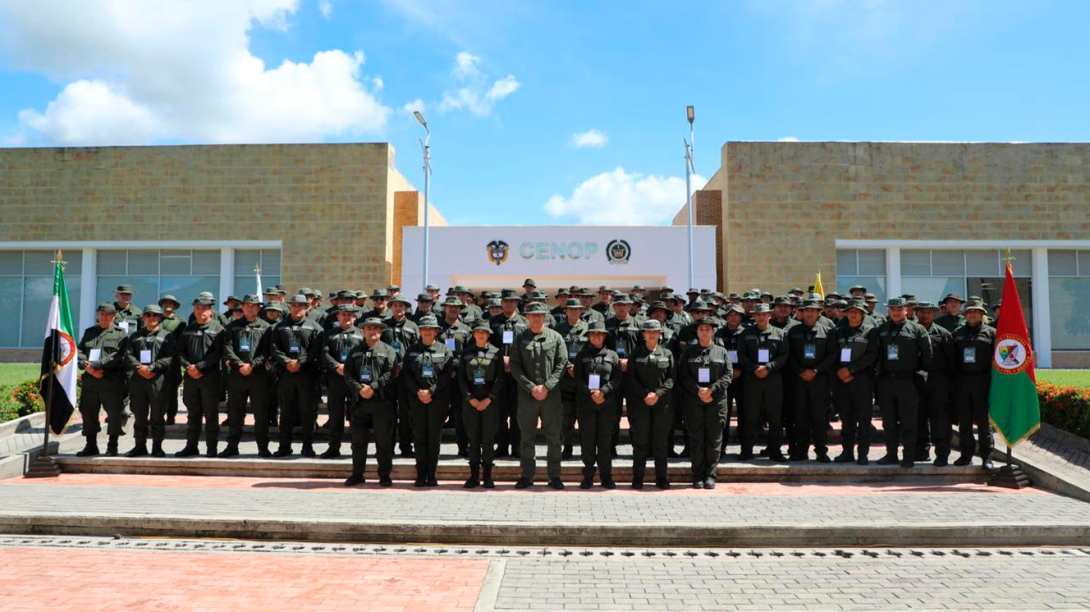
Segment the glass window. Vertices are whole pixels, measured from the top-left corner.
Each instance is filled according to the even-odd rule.
[[[262,250],[262,272],[272,275],[281,275],[281,254],[279,250]],[[1090,270],[1090,266],[1088,266],[1088,270]]]
[[[219,286],[219,276],[185,276],[183,277],[164,277],[160,278],[161,288],[159,295],[166,294],[172,294],[182,303],[177,312],[180,317],[187,320],[192,311],[192,303],[199,293],[205,291],[212,292],[221,302],[223,296],[218,296]],[[217,311],[222,311],[223,307],[217,306]]]
[[[950,293],[957,293],[965,298],[965,277],[937,277],[902,277],[901,285],[903,293],[915,295],[918,301],[928,301],[938,304],[944,296]]]
[[[1048,250],[1048,268],[1050,276],[1078,276],[1078,261],[1077,252],[1072,250]]]
[[[1052,348],[1056,350],[1090,350],[1090,310],[1085,307],[1090,301],[1090,278],[1072,278],[1049,278],[1049,301]],[[1050,252],[1049,257],[1051,262],[1053,252]]]
[[[127,251],[98,250],[97,255],[97,274],[104,275],[122,275],[127,274]]]
[[[885,276],[878,277],[876,276],[865,277],[861,276],[840,276],[838,273],[837,280],[837,288],[838,292],[846,296],[850,287],[857,285],[865,286],[868,292],[874,293],[878,301],[877,312],[885,312],[885,304],[887,297]]]
[[[253,274],[254,267],[261,263],[261,251],[253,250],[236,250],[235,255],[234,272],[236,276],[249,274]]]
[[[56,252],[52,251],[24,251],[24,274],[28,275],[47,275],[51,277],[54,273]],[[65,268],[66,274],[66,278],[72,274],[72,261],[76,258],[81,258],[82,252],[78,252],[61,255],[67,263]]]
[[[970,277],[966,279],[967,289],[968,294],[981,297],[989,311],[989,315],[994,316],[992,308],[996,302],[1001,299],[1006,276],[996,276],[994,277]],[[1034,338],[1032,311],[1032,284],[1030,278],[1014,278],[1015,284],[1017,288],[1028,330],[1031,338]]]
[[[857,250],[838,250],[836,253],[837,275],[857,275],[858,271],[857,260]]]
[[[952,251],[936,250],[931,253],[932,269],[931,273],[937,276],[965,276],[965,256],[964,251],[956,250]]]
[[[49,309],[51,305],[53,293],[53,276],[27,276],[25,280],[23,296],[22,344],[23,348],[33,348],[42,346],[45,334]],[[69,274],[70,268],[65,268],[65,279],[69,296],[69,303],[75,327],[79,325],[81,286],[81,276]],[[77,336],[83,331],[76,329]],[[70,259],[65,254],[65,260]]]
[[[910,250],[906,249],[901,251],[901,272],[902,276],[931,276],[931,252],[927,250]]]
[[[988,276],[992,277],[1000,275],[999,254],[997,250],[985,250],[981,251],[966,251],[966,265],[967,275],[972,276]]]
[[[0,301],[0,320],[9,322],[21,320],[23,280],[20,271],[20,276],[13,277],[5,276],[0,277],[0,295],[4,296]],[[20,336],[21,326],[8,323],[0,326],[0,347],[14,348],[20,346]],[[19,252],[21,265],[22,252]]]
[[[1010,255],[1014,258],[1012,262],[1012,272],[1015,277],[1028,277],[1032,276],[1032,253],[1028,250],[1012,250]],[[1005,277],[1005,269],[1003,273]],[[1005,258],[1005,251],[1003,255]]]
[[[886,272],[886,255],[885,250],[858,250],[858,272],[860,276],[885,276]]]
[[[132,285],[134,290],[132,301],[139,309],[148,304],[156,304],[160,295],[158,287],[158,276],[99,276],[97,280],[96,297],[96,305],[103,302],[115,302],[115,290],[118,285],[125,284]]]
[[[1078,260],[1079,276],[1090,277],[1090,250],[1082,250],[1084,251],[1079,251],[1077,256]]]
[[[0,251],[0,275],[6,275],[21,276],[23,272],[23,251]]]
[[[221,252],[218,250],[193,250],[192,275],[220,275],[220,264]]]
[[[191,274],[192,268],[192,256],[191,251],[167,251],[163,250],[160,256],[160,274],[167,275],[187,275]]]
[[[134,275],[160,275],[159,264],[160,254],[158,250],[145,251],[129,251],[128,256],[128,270],[127,274]]]
[[[245,294],[256,293],[256,279],[252,271],[248,274],[235,276],[234,286],[236,296],[242,298]],[[281,276],[266,276],[263,271],[261,276],[262,284],[262,288],[266,289],[271,286],[280,284]]]

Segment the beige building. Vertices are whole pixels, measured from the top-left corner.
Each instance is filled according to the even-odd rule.
[[[882,298],[909,293],[934,302],[949,292],[983,297],[990,305],[1000,298],[1003,276],[1002,259],[1010,248],[1021,298],[1041,366],[1090,366],[1090,231],[1090,144],[1015,144],[835,142],[729,142],[722,147],[720,168],[695,198],[693,222],[717,226],[719,285],[724,292],[743,292],[756,286],[779,295],[795,285],[806,290],[820,270],[827,290],[862,284]],[[673,221],[685,224],[685,209]]]
[[[395,167],[394,148],[387,143],[339,144],[0,149],[0,321],[0,359],[38,359],[52,287],[52,252],[63,248],[73,313],[81,329],[92,325],[95,304],[113,297],[113,289],[122,282],[136,286],[136,304],[154,303],[161,294],[172,293],[187,305],[199,291],[212,291],[220,298],[256,290],[255,266],[260,266],[264,286],[281,283],[291,291],[305,285],[327,292],[344,287],[369,290],[399,279],[402,226],[422,224],[424,198]],[[446,225],[441,215],[432,208],[431,224]]]

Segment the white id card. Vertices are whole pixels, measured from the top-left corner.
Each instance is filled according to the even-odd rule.
[[[151,364],[152,358],[152,354],[151,350],[145,349],[140,351],[140,363],[146,365]]]
[[[503,344],[512,344],[514,335],[513,330],[503,330],[502,340]]]
[[[963,353],[963,359],[964,363],[976,363],[976,351],[975,347],[965,347]]]
[[[101,356],[101,349],[97,348],[92,348],[89,352],[88,360],[92,362],[96,362],[100,360]]]
[[[851,348],[842,348],[840,352],[840,361],[843,363],[847,363],[851,361]]]
[[[128,321],[126,320],[122,320],[119,324],[120,329],[122,329],[126,334],[130,332],[130,325]]]
[[[588,388],[591,390],[600,390],[600,375],[596,374],[590,374],[588,380]]]
[[[733,364],[738,364],[738,354],[736,350],[728,350],[727,352],[729,361]]]
[[[769,362],[769,349],[758,349],[758,363],[764,364]]]
[[[445,339],[445,344],[450,350],[454,351],[456,348],[456,340],[453,338],[449,338]]]
[[[698,368],[698,383],[710,383],[710,368],[704,367]]]

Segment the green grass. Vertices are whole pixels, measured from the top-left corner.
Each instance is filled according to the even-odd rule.
[[[1090,370],[1037,370],[1035,373],[1038,381],[1061,386],[1072,386],[1080,388],[1090,388]]]
[[[0,363],[0,386],[10,385],[20,383],[32,379],[37,379],[40,373],[40,364]]]

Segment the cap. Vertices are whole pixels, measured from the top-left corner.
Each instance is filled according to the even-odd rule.
[[[388,298],[389,296],[388,292],[385,289],[379,288],[373,291],[370,295],[371,299],[380,298]]]
[[[944,303],[950,300],[955,300],[964,303],[965,301],[959,294],[955,293],[948,293],[943,298],[940,303]]]
[[[305,294],[300,293],[295,295],[289,300],[289,304],[301,304],[306,305],[310,303]]]
[[[392,305],[393,304],[400,303],[410,307],[413,305],[405,296],[399,294],[392,299],[388,302]]]
[[[564,308],[568,308],[585,309],[581,302],[577,299],[567,299],[564,305]]]
[[[866,305],[863,301],[858,300],[854,300],[846,306],[845,310],[853,310],[851,309],[860,310],[864,314],[868,313]]]
[[[304,287],[298,290],[297,295],[302,295],[309,298],[312,297],[320,297],[320,294],[317,294],[313,289]]]
[[[437,320],[433,315],[427,315],[420,318],[416,323],[416,324],[419,329],[430,328],[441,328]]]
[[[757,314],[770,313],[771,310],[768,304],[760,303],[754,306],[753,314]]]
[[[243,304],[260,304],[262,301],[260,296],[253,294],[246,294],[242,300],[241,300]]]
[[[797,287],[793,287],[788,293],[793,294],[798,294],[800,295],[804,293],[804,292],[801,288]]]
[[[655,310],[659,310],[660,309],[669,312],[670,310],[667,306],[663,301],[654,301],[649,304],[648,309],[648,314]]]
[[[528,279],[525,279],[522,285],[524,287],[528,285],[531,286],[536,287],[537,285],[535,281],[531,278],[526,278]]]
[[[869,292],[865,294],[865,302],[868,303],[877,303],[878,301],[876,295]]]
[[[534,300],[541,300],[543,301],[548,299],[547,293],[541,290],[536,290],[528,292],[527,299]]]
[[[803,302],[800,309],[816,309],[820,310],[824,308],[821,302],[817,300],[808,300]]]
[[[972,310],[979,310],[986,313],[987,310],[982,302],[975,301],[971,301],[966,304],[964,308],[965,312]]]
[[[744,309],[739,305],[733,304],[724,309],[727,314],[733,313],[737,313],[744,317],[746,313]]]
[[[791,305],[792,302],[788,296],[779,296],[773,299],[773,306],[784,305]]]
[[[277,295],[279,292],[276,286],[270,286],[266,288],[265,289],[263,293],[265,295]]]
[[[342,312],[349,312],[354,315],[358,315],[358,310],[353,306],[346,304],[341,304],[331,310],[331,314],[338,314]]]
[[[455,285],[448,293],[472,293],[468,287],[464,285]]]
[[[597,319],[589,322],[585,333],[600,333],[604,334],[609,335],[609,332],[606,327],[603,320]]]
[[[379,327],[384,330],[388,328],[380,318],[376,317],[369,317],[362,322],[356,325],[362,328],[363,327]]]
[[[238,297],[233,295],[230,295],[224,300],[223,305],[228,305],[232,301],[241,302],[241,301]]]
[[[436,284],[428,283],[424,288],[425,291],[440,291],[440,290],[439,286],[435,285]]]
[[[548,307],[544,304],[537,302],[533,302],[527,306],[525,310],[525,314],[531,314],[540,313],[547,314],[549,311]]]
[[[892,297],[887,300],[886,307],[905,307],[905,299],[896,297]]]
[[[112,313],[110,314],[116,313],[116,308],[113,303],[109,302],[103,302],[96,308],[97,312]]]
[[[854,285],[849,289],[849,293],[857,291],[861,291],[865,294],[867,292],[867,288],[861,285]]]
[[[921,301],[916,304],[916,310],[921,310],[938,311],[939,307],[935,304],[927,301]]]
[[[115,289],[115,293],[122,293],[133,294],[134,290],[133,286],[128,284],[120,284]]]
[[[389,292],[400,292],[401,288],[399,285],[388,285],[386,289],[388,293]]]
[[[711,307],[707,303],[700,299],[695,300],[690,307],[690,311],[712,311]]]
[[[491,334],[492,330],[486,321],[482,320],[478,320],[472,329],[472,331],[485,331]]]
[[[662,327],[660,322],[655,319],[648,319],[642,322],[639,328],[643,331],[661,331]]]
[[[634,292],[637,291],[642,291],[646,290],[640,285],[634,285],[631,290]]]
[[[332,296],[336,299],[356,299],[356,292],[349,290],[341,290],[337,292]]]
[[[426,293],[419,293],[416,298],[418,302],[434,302],[434,298],[430,294]]]
[[[180,308],[181,304],[176,297],[170,294],[165,294],[159,299],[158,304],[161,306],[164,302],[168,301],[173,303],[175,308]]]
[[[558,297],[562,295],[571,295],[573,291],[569,289],[564,287],[559,287],[561,288],[558,288],[555,295]]]
[[[623,293],[620,293],[615,295],[612,301],[613,304],[632,304],[633,302],[628,295]]]
[[[449,296],[441,304],[443,307],[452,306],[460,308],[464,305],[460,298],[453,296]]]
[[[516,289],[506,288],[501,291],[501,296],[500,296],[502,300],[518,300],[519,298]]]
[[[285,311],[279,302],[271,302],[266,304],[262,309],[262,311],[270,311],[270,310],[282,313]]]
[[[489,298],[489,302],[488,304],[490,308],[495,307],[502,307],[502,302],[500,298]]]

